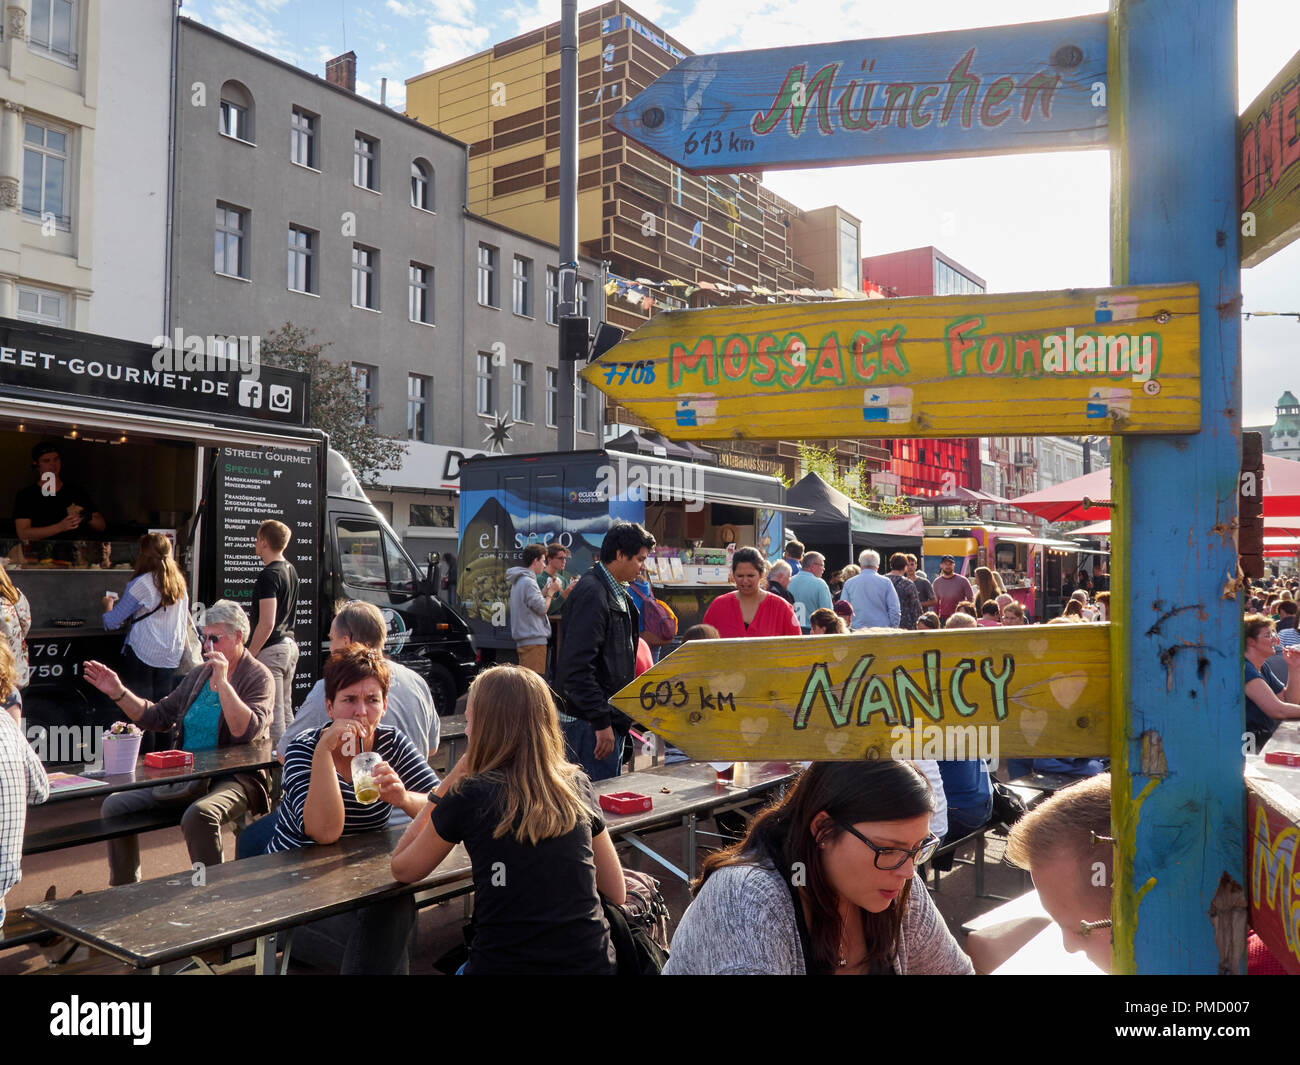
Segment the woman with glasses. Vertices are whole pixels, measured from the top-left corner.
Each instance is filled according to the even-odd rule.
[[[891,761],[817,762],[802,774],[780,802],[755,818],[745,839],[708,858],[694,898],[676,929],[665,974],[968,974],[974,972],[930,898],[917,869],[940,845],[930,828],[935,799],[926,778],[912,763]]]
[[[192,751],[247,744],[265,737],[273,714],[274,682],[269,669],[244,648],[251,627],[243,608],[231,600],[219,600],[207,609],[200,635],[205,662],[187,674],[170,694],[154,703],[131,692],[112,669],[94,660],[84,663],[85,681],[111,699],[126,717],[143,729],[164,732],[180,725],[177,747]],[[205,780],[114,793],[105,800],[100,811],[105,818],[150,809],[160,805],[186,806],[181,825],[192,861],[213,865],[223,862],[222,826],[250,812],[256,816],[269,811],[270,777],[264,769],[218,780]],[[138,837],[128,836],[109,841],[110,886],[141,880]]]
[[[1257,752],[1277,728],[1277,721],[1300,718],[1300,670],[1300,646],[1283,648],[1284,660],[1288,669],[1288,680],[1285,684],[1276,676],[1268,662],[1277,650],[1280,642],[1272,618],[1261,614],[1247,614],[1243,620],[1244,633],[1246,728],[1254,737]]]

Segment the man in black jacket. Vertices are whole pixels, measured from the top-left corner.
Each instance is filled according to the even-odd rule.
[[[570,760],[582,766],[593,781],[618,776],[630,719],[611,705],[608,698],[634,680],[639,615],[624,585],[637,577],[655,538],[639,524],[620,522],[612,526],[601,543],[600,558],[579,581],[562,606],[561,623],[564,634],[556,669],[556,686],[565,699],[569,711],[559,716]]]

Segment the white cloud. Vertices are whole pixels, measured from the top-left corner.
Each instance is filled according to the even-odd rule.
[[[219,0],[212,6],[212,25],[219,31],[249,46],[291,63],[301,63],[298,52],[273,23],[273,18],[287,0],[260,0],[256,6],[244,0]]]
[[[463,26],[444,24],[436,24],[429,27],[427,34],[427,44],[421,55],[421,72],[437,69],[482,51],[491,44],[492,34],[488,26]]]

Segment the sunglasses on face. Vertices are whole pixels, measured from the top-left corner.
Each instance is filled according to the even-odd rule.
[[[876,868],[885,871],[891,871],[902,867],[910,859],[917,865],[924,864],[939,847],[941,840],[932,834],[914,848],[908,849],[893,847],[880,847],[873,843],[851,825],[841,823],[840,827],[857,838],[874,852],[874,863]]]
[[[200,641],[204,650],[209,650],[213,648],[224,638],[224,634],[211,634],[203,633]]]

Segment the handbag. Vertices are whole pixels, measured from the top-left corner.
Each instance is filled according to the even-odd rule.
[[[1007,827],[1011,826],[1028,812],[1025,804],[1016,792],[1006,785],[997,781],[992,781],[992,805],[991,820]]]
[[[177,668],[182,675],[187,674],[203,664],[202,646],[192,618],[187,612],[186,617],[186,632],[184,644]]]
[[[678,618],[667,604],[657,599],[647,597],[633,585],[628,585],[629,589],[635,594],[640,605],[640,612],[644,622],[643,638],[649,646],[662,646],[670,643],[675,639],[678,629]]]
[[[617,975],[659,975],[669,958],[668,909],[656,879],[639,871],[624,869],[626,900],[622,905],[615,904],[602,895],[601,900],[616,955]]]

